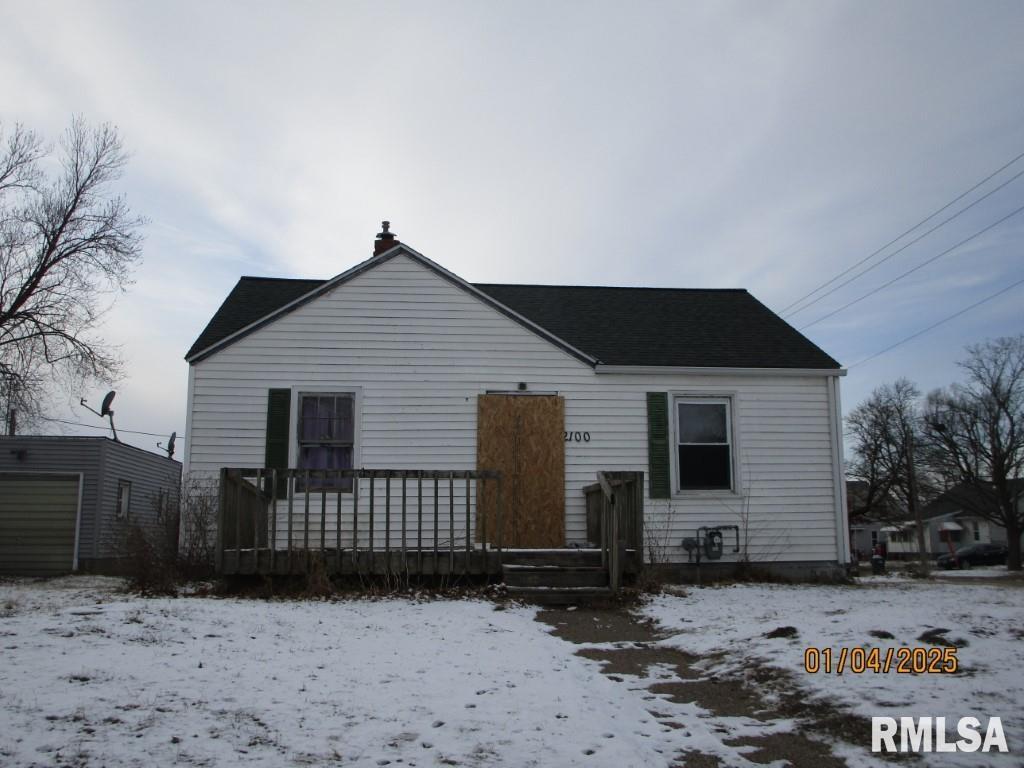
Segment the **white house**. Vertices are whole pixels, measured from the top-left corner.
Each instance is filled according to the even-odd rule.
[[[931,556],[939,556],[973,544],[1007,545],[1007,529],[992,520],[990,510],[999,508],[994,498],[974,487],[958,484],[945,491],[922,509],[921,514],[925,530],[925,552]],[[919,551],[916,522],[908,519],[891,521],[881,529],[886,538],[887,554],[899,558],[918,557]],[[1010,480],[1011,491],[1019,494],[1019,504],[1024,504],[1024,480]]]
[[[238,468],[396,468],[426,470],[497,469],[503,473],[505,514],[531,520],[505,546],[548,549],[589,545],[585,491],[602,471],[643,471],[644,558],[682,566],[695,560],[684,539],[706,540],[709,527],[738,526],[738,553],[731,528],[725,531],[722,563],[743,559],[798,575],[834,573],[847,561],[849,553],[838,380],[845,372],[835,361],[744,290],[677,289],[471,284],[394,238],[385,225],[371,258],[326,281],[242,277],[189,350],[185,471],[193,475]],[[348,504],[360,509],[370,492],[365,478],[342,480],[311,487],[313,540],[320,536],[340,549],[364,542],[363,519],[348,521]],[[475,526],[476,487],[451,484],[452,510],[466,509],[465,532]],[[268,522],[275,542],[283,523]],[[297,527],[286,540],[299,544]]]

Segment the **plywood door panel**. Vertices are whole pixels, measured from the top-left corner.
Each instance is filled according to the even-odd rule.
[[[502,521],[501,540],[502,546],[517,548],[555,548],[565,546],[564,492],[565,465],[564,454],[564,398],[552,395],[480,395],[478,403],[478,468],[499,470],[503,476]],[[479,505],[487,527],[487,538],[492,544],[497,542],[496,489],[493,483],[484,483],[479,490]],[[478,539],[482,532],[478,525]]]

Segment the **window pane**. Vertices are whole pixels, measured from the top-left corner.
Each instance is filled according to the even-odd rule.
[[[726,420],[726,405],[722,403],[678,403],[678,417],[679,423],[678,436],[678,443],[728,443]]]
[[[299,441],[330,441],[353,442],[353,404],[351,395],[302,396]]]
[[[299,467],[303,469],[352,469],[352,448],[335,446],[303,446],[300,452]]]
[[[318,439],[318,422],[317,418],[318,410],[318,398],[305,396],[302,397],[299,439],[303,441]]]
[[[300,451],[299,458],[299,468],[313,470],[352,469],[352,448],[336,446],[303,446]],[[351,491],[352,478],[333,478],[327,479],[311,478],[309,486],[310,490],[327,489]],[[304,479],[300,477],[296,484],[296,490],[305,490]]]
[[[347,395],[334,397],[333,414],[333,423],[331,429],[334,441],[353,442],[353,401],[352,397]]]
[[[731,489],[731,458],[729,445],[680,445],[678,448],[680,485],[680,489]]]

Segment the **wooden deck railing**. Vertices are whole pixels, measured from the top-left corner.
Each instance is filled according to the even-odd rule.
[[[220,574],[285,574],[306,572],[315,559],[330,573],[434,575],[501,573],[502,529],[501,473],[485,470],[453,470],[365,469],[333,470],[276,469],[221,469],[218,524],[217,565]]]
[[[597,473],[597,482],[583,489],[587,499],[588,521],[588,537],[597,539],[601,552],[602,564],[609,571],[609,586],[612,592],[617,592],[621,586],[623,573],[627,571],[639,571],[643,566],[643,507],[644,501],[643,472],[621,472],[606,471]],[[632,562],[626,563],[631,554]]]

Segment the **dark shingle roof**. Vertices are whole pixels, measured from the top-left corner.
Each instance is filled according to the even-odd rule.
[[[980,488],[961,483],[942,493],[922,509],[922,517],[928,519],[961,512],[974,513],[980,510],[988,510],[994,512],[998,507],[998,502],[994,492],[988,493]],[[1008,483],[1010,493],[1020,494],[1024,495],[1024,479],[1010,479]]]
[[[325,280],[273,278],[242,276],[186,354],[186,359],[271,313],[323,284]]]
[[[478,284],[474,287],[581,351],[607,365],[838,369],[838,363],[744,290],[633,288],[495,284]],[[188,352],[186,359],[320,286],[327,281],[242,277]]]
[[[837,368],[838,363],[744,290],[588,287],[476,284],[479,289],[574,346],[609,365],[722,367]]]

